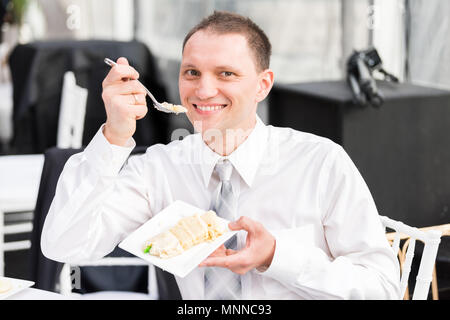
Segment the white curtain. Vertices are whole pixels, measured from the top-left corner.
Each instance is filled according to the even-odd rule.
[[[404,0],[374,0],[372,8],[373,16],[372,24],[373,40],[373,44],[377,50],[383,62],[383,67],[389,72],[393,74],[401,80],[399,81],[404,81],[406,50],[406,38],[405,34],[406,14]]]
[[[179,104],[178,75],[182,42],[186,33],[197,23],[215,10],[224,10],[236,12],[252,18],[269,35],[273,48],[271,67],[275,73],[275,83],[286,83],[342,79],[345,75],[345,63],[353,49],[362,50],[373,44],[378,49],[386,69],[403,80],[439,87],[450,88],[450,50],[449,33],[450,1],[443,0],[251,0],[35,0],[29,0],[33,4],[25,21],[32,33],[31,40],[66,39],[81,39],[140,40],[146,44],[157,59],[162,79],[167,88],[169,101]],[[263,120],[267,107],[263,105],[258,109]]]
[[[180,61],[182,41],[187,31],[204,17],[210,14],[215,10],[224,10],[236,12],[252,18],[267,34],[272,42],[273,50],[271,65],[275,72],[277,82],[294,82],[341,78],[343,74],[342,42],[341,13],[342,4],[341,0],[190,0],[137,0],[138,6],[138,19],[137,38],[146,43],[158,57],[169,60]],[[351,46],[356,47],[366,46],[367,42],[367,28],[365,23],[367,4],[367,0],[344,0],[351,3],[353,32]]]
[[[166,76],[170,85],[169,92],[178,92],[172,84],[176,79],[177,64],[181,57],[181,45],[186,32],[201,19],[216,10],[234,11],[250,17],[266,31],[273,45],[272,67],[276,73],[276,82],[296,82],[343,78],[345,70],[345,62],[352,49],[363,49],[369,45],[368,34],[372,34],[372,42],[378,50],[387,70],[406,80],[446,88],[450,88],[450,47],[449,43],[450,25],[450,1],[442,0],[221,0],[30,0],[30,9],[24,20],[29,40],[52,39],[105,39],[128,40],[135,38],[146,43],[159,60],[161,67],[168,72]]]
[[[42,30],[31,39],[105,39],[128,40],[135,38],[146,43],[159,60],[162,68],[170,71],[178,69],[172,65],[180,61],[182,40],[191,27],[215,10],[226,10],[236,12],[250,17],[268,34],[273,46],[271,65],[275,72],[277,82],[295,82],[343,78],[345,70],[345,60],[352,49],[359,49],[367,47],[368,29],[367,25],[369,0],[94,0],[32,0],[40,9],[41,20],[36,9],[27,22],[32,25],[31,30]]]
[[[411,82],[448,89],[450,88],[450,1],[444,0],[406,0],[409,7],[409,28],[408,32],[409,36],[408,57],[408,77]]]
[[[33,30],[37,24],[43,25],[44,31],[40,34],[35,35],[34,39],[44,39],[48,40],[63,39],[77,39],[81,40],[88,39],[129,40],[133,39],[134,31],[133,19],[134,15],[134,0],[129,0],[30,0],[31,5],[37,3],[44,20],[37,21],[37,10],[30,15],[26,22],[33,25]]]

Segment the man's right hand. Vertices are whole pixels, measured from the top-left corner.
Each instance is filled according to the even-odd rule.
[[[147,114],[146,93],[144,86],[138,81],[139,73],[129,65],[127,59],[122,57],[117,60],[117,65],[113,67],[105,78],[102,84],[103,89],[102,96],[105,106],[107,118],[103,133],[107,140],[112,144],[124,146],[134,133],[136,129],[136,120],[142,119]]]

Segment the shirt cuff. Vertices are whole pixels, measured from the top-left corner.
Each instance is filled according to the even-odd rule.
[[[88,162],[92,164],[96,171],[100,173],[101,176],[117,176],[120,170],[132,151],[136,144],[133,138],[129,139],[125,146],[118,146],[109,143],[103,133],[104,124],[103,124],[85,149],[84,154]]]
[[[303,227],[290,229],[279,230],[270,232],[274,235],[276,242],[276,246],[274,256],[270,265],[266,270],[261,272],[256,270],[257,274],[270,277],[278,281],[289,284],[302,281],[303,275],[307,275],[310,269],[314,270],[324,261],[330,261],[330,259],[323,250],[317,247],[314,243],[314,230],[312,225],[308,225]]]

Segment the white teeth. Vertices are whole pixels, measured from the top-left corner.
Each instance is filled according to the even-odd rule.
[[[224,106],[197,106],[197,108],[203,111],[214,111],[224,108]]]

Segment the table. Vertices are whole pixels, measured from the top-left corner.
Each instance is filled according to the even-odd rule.
[[[279,84],[274,86],[269,97],[269,124],[284,127],[288,127],[326,137],[341,145],[351,157],[368,185],[380,213],[415,227],[422,227],[445,224],[450,221],[450,202],[449,198],[450,182],[450,136],[448,132],[450,113],[450,91],[404,83],[392,83],[384,81],[377,81],[378,88],[385,96],[384,104],[379,108],[368,107],[364,108],[353,104],[351,90],[344,80],[338,81],[325,81],[291,84]]]
[[[72,300],[72,298],[71,297],[48,291],[32,288],[27,288],[9,297],[7,300]]]
[[[377,80],[378,89],[385,95],[385,102],[380,108],[360,107],[353,104],[351,90],[344,80],[274,85],[269,97],[269,124],[277,126],[288,127],[326,137],[341,145],[351,157],[370,189],[380,214],[405,223],[411,226],[423,228],[430,226],[449,224],[450,219],[450,136],[448,132],[450,113],[450,91],[404,83],[391,83]],[[450,243],[447,238],[442,238],[436,261],[437,277],[444,291],[448,291],[446,274],[450,274]]]
[[[28,210],[33,210],[37,199],[38,192],[41,175],[44,162],[44,154],[33,154],[31,155],[16,155],[0,156],[0,207],[4,212]]]

